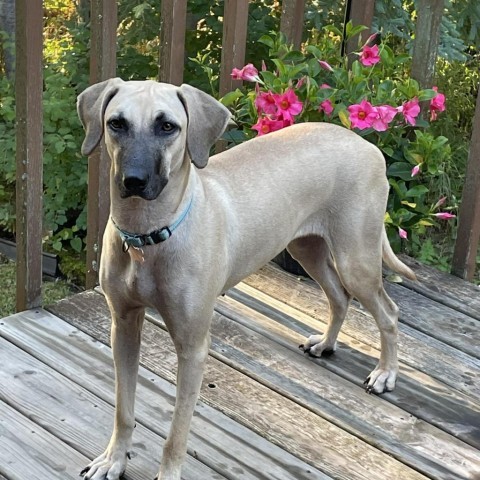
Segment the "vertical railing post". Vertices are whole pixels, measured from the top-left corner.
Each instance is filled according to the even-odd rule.
[[[221,57],[219,93],[221,97],[230,91],[240,86],[242,82],[238,80],[232,80],[231,73],[233,68],[243,68],[245,61],[246,43],[248,19],[248,10],[249,4],[248,0],[225,0],[224,10],[222,52]]]
[[[108,218],[110,205],[109,180],[110,160],[103,141],[88,159],[88,208],[87,231],[87,259],[86,288],[92,288],[97,284],[103,234]],[[117,4],[116,0],[91,0],[91,38],[90,61],[90,83],[93,84],[114,77],[116,73]]]
[[[42,0],[16,0],[16,80],[15,84],[16,106],[16,211],[17,271],[16,277],[17,287],[16,309],[19,311],[40,306],[42,299],[41,293],[42,277],[42,207],[43,175],[42,155],[43,145],[43,130],[42,105],[43,83],[42,59],[43,51],[43,9]]]
[[[420,84],[421,88],[431,88],[434,77],[439,45],[441,22],[445,3],[444,0],[419,0],[417,8],[418,15],[416,20],[415,37],[413,50],[411,76]]]
[[[342,54],[345,54],[349,55],[357,50],[358,50],[359,38],[361,39],[361,42],[365,42],[371,33],[371,28],[374,14],[375,4],[375,0],[347,0],[346,5],[344,27],[344,35],[345,33],[345,27],[348,22],[351,21],[353,26],[357,26],[362,25],[368,27],[366,30],[348,40],[348,42],[344,42],[342,46]]]
[[[468,162],[465,178],[465,184],[463,189],[461,205],[459,215],[459,222],[452,264],[452,273],[460,277],[468,280],[472,280],[475,272],[477,252],[480,238],[480,86],[479,88],[477,98]]]
[[[187,0],[162,0],[161,5],[160,36],[159,59],[159,73],[158,77],[159,81],[179,85],[183,82],[184,66],[186,21],[187,7]]]
[[[280,26],[280,30],[286,37],[287,43],[292,44],[297,51],[301,46],[304,22],[305,6],[305,0],[282,0],[282,10]]]

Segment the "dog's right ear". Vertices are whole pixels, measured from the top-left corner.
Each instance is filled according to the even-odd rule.
[[[110,101],[117,92],[121,84],[125,82],[119,78],[113,78],[90,86],[79,95],[77,101],[77,111],[82,124],[86,133],[81,149],[81,153],[86,156],[90,155],[100,142],[104,131],[103,122],[104,114],[107,106]]]

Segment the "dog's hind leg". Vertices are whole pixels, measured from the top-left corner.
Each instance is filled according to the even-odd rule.
[[[323,237],[313,235],[299,238],[291,242],[287,248],[290,253],[304,268],[307,272],[322,288],[329,302],[330,312],[327,330],[323,335],[311,335],[304,344],[299,347],[312,356],[319,357],[323,354],[327,355],[333,353],[336,348],[336,341],[347,311],[351,298],[339,279],[330,251]]]
[[[85,480],[118,480],[125,471],[135,423],[134,407],[136,386],[138,372],[141,337],[141,333],[144,317],[144,308],[129,309],[121,312],[115,310],[110,306],[112,314],[112,321],[111,340],[115,367],[116,389],[116,399],[114,427],[110,441],[105,452],[87,466],[81,473]]]
[[[397,346],[398,328],[398,308],[385,291],[383,287],[382,271],[381,236],[381,224],[377,233],[373,229],[361,231],[350,231],[348,235],[337,235],[335,243],[332,243],[332,250],[338,274],[346,290],[354,297],[372,314],[380,331],[381,351],[378,365],[366,380],[367,392],[372,393],[380,393],[393,390],[398,372]]]

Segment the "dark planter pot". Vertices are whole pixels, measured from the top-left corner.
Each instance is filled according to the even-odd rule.
[[[284,270],[295,275],[298,275],[308,277],[307,273],[299,263],[289,254],[287,250],[284,250],[272,260]]]
[[[45,275],[52,277],[56,277],[60,275],[59,266],[58,256],[48,253],[42,252],[42,270]],[[16,260],[16,245],[14,242],[4,239],[0,239],[0,253],[1,253],[12,260]]]

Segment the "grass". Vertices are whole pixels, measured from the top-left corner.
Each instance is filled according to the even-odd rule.
[[[0,254],[0,318],[10,315],[15,313],[16,283],[16,264]],[[53,303],[74,293],[72,285],[62,280],[56,280],[54,281],[44,281],[42,287],[43,304],[45,305]]]

